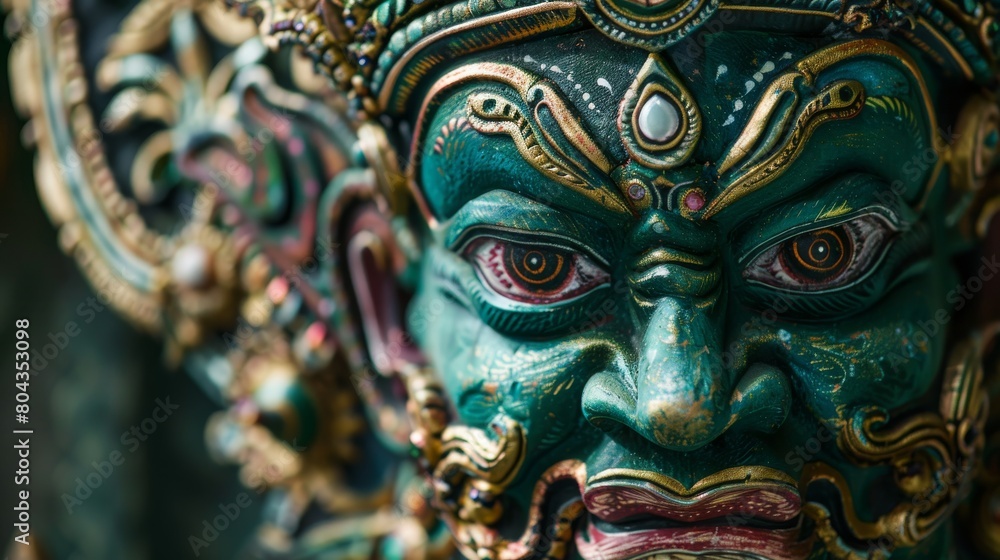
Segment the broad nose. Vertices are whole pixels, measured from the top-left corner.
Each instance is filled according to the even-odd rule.
[[[665,297],[656,302],[656,307],[650,316],[636,361],[617,371],[605,371],[591,377],[583,392],[583,413],[592,424],[613,434],[625,428],[666,449],[682,451],[696,450],[712,442],[728,430],[773,432],[785,421],[791,404],[791,390],[786,376],[774,367],[757,363],[738,371],[727,367],[722,358],[720,331],[696,298]]]
[[[595,425],[607,429],[623,425],[662,447],[680,450],[696,449],[716,438],[724,430],[729,418],[730,396],[724,392],[725,383],[721,358],[714,342],[713,329],[705,316],[692,310],[690,305],[673,298],[667,298],[658,304],[649,321],[631,383],[610,372],[601,373],[591,379],[584,391],[584,414]]]
[[[615,435],[625,428],[666,449],[688,451],[704,447],[729,430],[772,432],[784,422],[791,404],[791,389],[785,374],[773,367],[761,363],[735,369],[724,362],[722,353],[723,333],[717,317],[720,271],[706,261],[682,264],[671,258],[655,267],[665,269],[660,274],[640,273],[643,282],[633,284],[633,294],[649,312],[643,316],[645,324],[632,362],[622,361],[619,370],[600,372],[589,379],[583,393],[583,414],[592,424]]]

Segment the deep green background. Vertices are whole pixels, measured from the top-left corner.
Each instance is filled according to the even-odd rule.
[[[4,433],[0,496],[3,543],[10,542],[15,501],[13,436],[14,422],[14,320],[29,318],[31,341],[36,349],[49,342],[48,334],[63,331],[70,320],[76,322],[81,330],[46,367],[32,376],[30,428],[36,430],[31,442],[31,540],[52,559],[134,560],[192,558],[187,536],[200,533],[202,522],[219,514],[219,504],[233,502],[244,489],[237,483],[235,467],[213,464],[206,451],[202,429],[214,407],[183,372],[164,369],[160,343],[134,329],[109,310],[98,313],[88,325],[76,309],[93,295],[73,262],[58,249],[56,233],[39,202],[32,178],[33,154],[20,144],[23,123],[11,107],[7,66],[10,41],[0,38],[0,233],[7,234],[0,242],[0,430]],[[255,502],[198,558],[236,558],[258,519],[261,497],[249,492]],[[91,462],[106,461],[114,450],[122,451],[126,460],[70,515],[60,496],[74,493],[77,479],[94,472]],[[156,397],[168,397],[181,408],[132,454],[120,441],[122,433],[152,414]]]

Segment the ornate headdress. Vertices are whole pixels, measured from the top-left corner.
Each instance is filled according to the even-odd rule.
[[[652,52],[668,48],[704,28],[708,33],[722,29],[706,24],[715,18],[728,29],[756,29],[835,36],[849,31],[858,35],[896,33],[948,70],[980,83],[993,83],[998,59],[1000,24],[996,18],[1000,3],[935,0],[807,1],[721,2],[717,0],[463,0],[459,1],[349,0],[342,4],[331,0],[226,0],[257,20],[264,37],[273,45],[292,43],[301,45],[321,71],[352,97],[355,109],[370,116],[402,113],[409,95],[438,62],[482,50],[581,27],[590,24],[615,41]]]

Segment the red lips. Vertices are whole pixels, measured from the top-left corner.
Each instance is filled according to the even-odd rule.
[[[583,491],[583,502],[591,517],[584,530],[577,534],[576,543],[579,553],[588,560],[621,560],[665,551],[706,552],[743,552],[746,558],[760,557],[776,560],[792,560],[804,558],[808,554],[809,544],[798,542],[798,528],[794,526],[801,510],[801,497],[792,484],[780,481],[750,481],[749,475],[746,481],[731,481],[714,485],[695,484],[691,492],[678,492],[664,489],[650,481],[630,478],[617,478],[590,485]]]
[[[792,487],[778,483],[747,485],[732,484],[728,486],[704,491],[689,497],[675,497],[653,488],[651,484],[640,481],[636,484],[602,484],[587,489],[583,495],[585,506],[590,513],[603,520],[612,523],[644,515],[650,515],[687,523],[693,523],[728,516],[751,518],[780,523],[793,520],[800,512],[801,500],[797,491]]]

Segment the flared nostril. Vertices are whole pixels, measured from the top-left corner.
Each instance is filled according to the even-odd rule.
[[[788,377],[777,368],[763,364],[757,363],[751,365],[740,379],[733,392],[730,406],[732,415],[728,427],[735,432],[749,432],[772,433],[778,430],[787,419],[792,403],[792,392]]]
[[[582,405],[584,417],[595,427],[606,432],[614,432],[628,426],[635,409],[635,395],[622,381],[620,377],[608,372],[601,372],[591,377],[584,389],[582,397]]]

